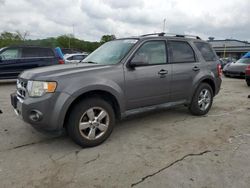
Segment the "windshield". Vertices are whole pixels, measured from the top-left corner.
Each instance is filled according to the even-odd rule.
[[[105,65],[116,64],[120,62],[121,60],[135,44],[138,40],[136,39],[124,39],[122,40],[116,40],[108,42],[104,44],[97,49],[88,56],[82,61],[85,63],[90,63],[101,64]]]
[[[243,59],[239,59],[236,63],[239,63],[250,64],[250,58],[241,58]]]

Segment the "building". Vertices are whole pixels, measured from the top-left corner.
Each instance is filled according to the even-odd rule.
[[[212,37],[211,38],[210,36],[208,41],[212,46],[216,52],[218,56],[222,58],[225,57],[229,57],[237,59],[241,58],[245,53],[250,52],[250,43],[246,41],[242,41],[234,39],[216,40]]]

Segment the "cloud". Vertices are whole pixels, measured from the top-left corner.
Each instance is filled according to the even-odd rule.
[[[236,0],[212,0],[208,1],[192,0],[187,1],[179,0],[156,0],[152,1],[142,0],[128,0],[124,1],[110,0],[52,0],[48,1],[38,0],[21,0],[17,1],[7,0],[0,0],[0,16],[1,18],[0,31],[29,31],[31,38],[42,38],[64,34],[68,34],[74,32],[75,36],[87,40],[95,41],[100,39],[103,34],[114,34],[119,37],[123,37],[137,35],[154,32],[161,32],[163,29],[163,19],[166,19],[166,32],[176,33],[197,34],[206,39],[209,35],[217,38],[234,38],[244,40],[250,40],[250,16],[249,12],[250,8],[250,0],[241,0],[240,3]]]

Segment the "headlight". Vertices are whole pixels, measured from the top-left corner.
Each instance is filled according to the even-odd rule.
[[[28,92],[30,97],[38,97],[42,96],[47,93],[51,93],[55,92],[55,91],[57,84],[56,82],[52,82],[36,81],[28,81],[27,88]]]

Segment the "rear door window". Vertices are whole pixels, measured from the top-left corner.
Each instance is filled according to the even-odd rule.
[[[2,59],[3,60],[7,60],[16,59],[20,58],[20,49],[18,48],[11,48],[7,49],[3,51],[2,52],[0,55]]]
[[[195,62],[195,56],[194,52],[192,48],[187,42],[183,41],[168,41],[168,45],[170,54],[170,62],[173,63],[178,63],[191,62]]]
[[[208,43],[200,42],[194,42],[195,45],[198,49],[202,55],[206,62],[207,61],[213,61],[217,60],[217,56],[216,55],[209,44]]]

